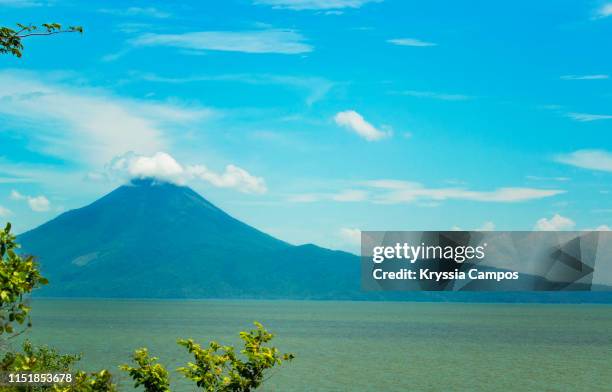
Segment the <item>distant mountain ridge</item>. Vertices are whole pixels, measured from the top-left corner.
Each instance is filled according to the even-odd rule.
[[[362,292],[360,288],[360,272],[359,257],[349,253],[325,249],[311,244],[295,246],[268,235],[232,217],[189,188],[151,179],[139,179],[120,187],[87,206],[66,212],[52,220],[17,237],[25,253],[37,255],[43,273],[51,283],[35,292],[37,296],[50,297],[146,298],[204,298],[390,300],[480,302],[588,302],[612,303],[612,292],[392,292]]]
[[[327,250],[313,245],[294,246],[262,232],[232,217],[189,188],[151,179],[140,179],[120,187],[86,207],[69,211],[35,229],[20,235],[19,239],[25,251],[38,256],[43,272],[53,282],[39,292],[43,296],[90,297],[211,298],[351,298],[359,295],[359,260],[357,256],[344,252]]]

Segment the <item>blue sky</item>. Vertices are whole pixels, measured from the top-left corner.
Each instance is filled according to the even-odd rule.
[[[0,24],[56,22],[83,25],[86,34],[27,39],[23,58],[0,57],[0,219],[14,221],[18,232],[33,228],[64,211],[86,205],[132,177],[150,175],[188,185],[236,217],[291,243],[313,243],[339,249],[355,250],[359,230],[538,229],[605,229],[612,225],[612,61],[612,2],[589,1],[489,2],[362,0],[258,0],[169,2],[80,2],[68,0],[0,0]]]

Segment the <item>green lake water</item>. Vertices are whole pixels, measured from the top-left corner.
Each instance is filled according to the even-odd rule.
[[[281,350],[296,353],[296,360],[275,371],[262,390],[267,391],[601,391],[612,391],[612,305],[577,305],[354,302],[212,300],[195,301],[33,300],[33,328],[27,336],[37,343],[47,343],[67,352],[83,352],[81,367],[88,370],[107,368],[118,374],[117,365],[127,362],[133,349],[145,346],[172,370],[191,359],[186,351],[174,343],[179,338],[193,338],[204,343],[211,339],[230,344],[238,343],[237,332],[250,328],[252,321],[258,320],[277,335],[274,342]],[[173,372],[175,391],[196,390]],[[119,383],[126,385],[125,375],[120,375]]]

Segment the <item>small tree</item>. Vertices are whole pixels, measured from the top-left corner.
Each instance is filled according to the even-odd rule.
[[[33,372],[34,373],[67,373],[71,371],[71,367],[80,359],[80,355],[61,355],[54,349],[46,346],[34,347],[27,339],[22,345],[22,352],[7,352],[4,357],[0,360],[0,370],[4,373]],[[0,391],[21,392],[33,392],[52,391],[53,387],[44,385],[38,386],[19,385],[15,386],[0,387]]]
[[[142,348],[135,351],[133,355],[133,359],[139,367],[132,367],[128,365],[121,365],[121,369],[128,372],[131,377],[135,380],[135,388],[143,385],[146,392],[170,392],[170,387],[169,378],[167,370],[160,364],[155,362],[159,359],[156,357],[150,357],[147,348]]]
[[[208,392],[246,392],[254,390],[264,382],[265,371],[281,364],[283,360],[289,361],[294,358],[293,354],[280,354],[278,348],[265,346],[273,337],[260,323],[255,322],[256,329],[246,332],[241,332],[240,337],[244,343],[244,348],[241,352],[243,359],[236,354],[234,348],[230,346],[222,346],[214,341],[210,342],[208,348],[203,348],[192,340],[179,340],[178,344],[187,348],[190,353],[194,355],[195,363],[188,363],[187,367],[178,369],[184,376],[195,382],[197,386]]]
[[[111,373],[106,370],[95,373],[87,373],[82,371],[76,372],[74,383],[67,385],[55,385],[49,389],[53,392],[117,392],[118,390],[113,381]]]
[[[24,296],[30,293],[36,288],[49,282],[40,273],[33,257],[18,255],[15,250],[19,247],[15,241],[15,236],[11,234],[11,226],[8,222],[5,229],[0,231],[0,335],[5,333],[10,334],[15,332],[14,323],[21,325],[27,321],[27,327],[32,326],[29,317],[30,308],[24,300]]]
[[[46,23],[39,26],[33,25],[29,25],[17,24],[17,29],[13,29],[8,27],[0,27],[0,54],[11,54],[17,57],[22,57],[22,52],[24,48],[22,41],[24,38],[36,36],[45,36],[66,33],[83,33],[83,28],[80,26],[70,26],[67,28],[63,28],[59,23]]]

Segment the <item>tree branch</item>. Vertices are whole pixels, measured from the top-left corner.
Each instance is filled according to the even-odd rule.
[[[15,34],[16,37],[20,38],[24,38],[32,36],[46,36],[58,34],[63,33],[74,33],[79,31],[73,30],[63,30],[61,31],[57,31],[38,33],[30,33],[21,35]]]

